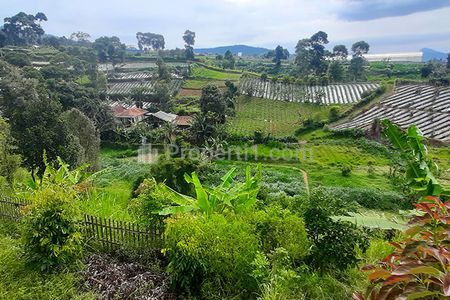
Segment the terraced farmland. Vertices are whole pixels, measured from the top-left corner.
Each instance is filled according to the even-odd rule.
[[[111,107],[121,106],[128,109],[137,107],[135,103],[135,102],[117,101],[110,101],[106,103]],[[142,108],[148,110],[153,107],[155,107],[155,103],[149,102],[143,102],[142,104]]]
[[[134,72],[132,73],[116,73],[108,78],[108,81],[112,82],[113,81],[130,81],[147,80],[151,80],[154,76],[155,78],[155,74],[151,72]]]
[[[107,94],[111,96],[123,96],[130,95],[135,88],[144,88],[147,90],[143,93],[149,95],[153,93],[154,87],[157,82],[156,80],[144,80],[138,81],[132,80],[134,81],[122,81],[112,82],[108,84],[107,89]],[[169,84],[170,94],[175,95],[178,91],[183,83],[182,79],[172,79]]]
[[[358,115],[348,122],[334,126],[336,130],[355,128],[365,129],[369,128],[375,119],[383,119],[388,118],[403,128],[407,128],[410,124],[416,124],[426,137],[444,141],[450,141],[450,87],[435,87],[424,85],[406,85],[396,87],[394,94],[387,98],[377,105]]]
[[[265,81],[259,78],[245,77],[241,79],[240,90],[244,95],[250,88],[253,92],[253,96],[260,98],[265,98],[273,100],[279,100],[293,102],[305,102],[325,104],[346,104],[358,102],[361,98],[361,94],[368,90],[372,90],[378,87],[379,85],[371,83],[336,84],[325,86],[306,86],[288,83]]]
[[[154,91],[155,84],[158,82],[156,74],[147,70],[142,72],[125,72],[110,74],[108,77],[107,94],[111,96],[127,96],[132,94],[134,88],[144,88],[147,90],[143,93],[150,96]],[[169,84],[170,93],[173,95],[176,95],[180,89],[183,83],[183,79],[179,76],[175,74],[171,74],[172,78]]]
[[[150,62],[152,61],[148,62],[128,62],[120,64],[118,64],[114,67],[123,70],[156,70],[157,66],[156,62]],[[179,62],[165,62],[166,66],[170,68],[186,68],[189,66],[187,63]],[[99,68],[100,71],[110,71],[114,69],[113,65],[109,63],[105,64],[99,64],[98,68]]]

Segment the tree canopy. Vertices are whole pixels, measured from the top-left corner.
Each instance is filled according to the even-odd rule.
[[[125,54],[126,45],[122,43],[117,36],[109,37],[104,36],[104,37],[97,38],[93,44],[93,48],[97,51],[99,62],[105,62],[109,61],[115,64],[123,61]]]
[[[333,48],[333,55],[335,58],[344,60],[347,59],[348,54],[348,50],[346,46],[344,45],[335,45]]]
[[[324,73],[327,69],[327,64],[325,58],[328,54],[326,50],[324,45],[329,43],[328,36],[324,31],[319,31],[311,36],[310,38],[300,40],[297,44],[296,49],[296,63],[299,67],[300,74],[307,75],[313,73],[316,75],[320,75]]]
[[[148,32],[148,33],[137,32],[139,33],[136,33],[136,37],[138,41],[138,46],[140,50],[142,50],[147,51],[151,49],[156,50],[161,50],[165,48],[165,43],[164,36],[160,34],[152,33]]]
[[[2,30],[3,34],[3,38],[0,37],[0,44],[2,39],[4,39],[4,44],[11,45],[30,45],[37,44],[44,33],[45,33],[41,26],[40,22],[48,20],[45,14],[40,12],[35,15],[28,14],[21,12],[11,17],[4,18],[4,24]]]
[[[183,36],[183,39],[186,45],[188,46],[192,46],[196,43],[195,42],[196,33],[192,31],[188,30],[186,30]]]

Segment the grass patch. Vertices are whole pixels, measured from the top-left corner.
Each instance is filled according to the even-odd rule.
[[[94,187],[88,194],[86,198],[82,200],[80,204],[82,211],[88,214],[100,217],[111,218],[124,221],[132,221],[133,219],[128,210],[128,204],[131,197],[132,187],[132,183],[127,181],[117,181],[112,184],[104,187]]]
[[[38,299],[42,300],[49,299],[96,299],[95,293],[89,292],[82,292],[81,289],[83,281],[83,277],[79,273],[67,270],[58,273],[44,274],[30,267],[24,260],[22,246],[19,240],[8,236],[0,235],[0,299]]]
[[[353,169],[351,175],[347,177],[342,176],[341,171],[338,167],[323,167],[316,163],[304,162],[290,163],[283,162],[261,162],[263,170],[273,170],[280,174],[285,174],[284,178],[298,178],[299,184],[303,184],[303,179],[300,170],[301,169],[305,170],[308,174],[310,186],[332,186],[356,188],[372,188],[387,191],[391,191],[396,189],[391,182],[381,171],[372,176],[368,176],[367,169],[362,167]],[[253,162],[223,160],[214,162],[225,171],[232,167],[236,167],[239,169],[245,169],[245,166],[249,164],[255,166],[259,163]],[[277,177],[280,182],[284,180]],[[298,177],[293,175],[298,173]]]
[[[243,96],[238,99],[236,109],[236,117],[230,119],[230,132],[237,135],[252,136],[255,130],[260,130],[266,134],[270,134],[276,137],[289,136],[293,135],[298,128],[302,126],[301,121],[307,118],[317,118],[324,121],[328,118],[330,107],[326,106],[321,106],[314,104],[285,102],[258,98],[250,98]]]
[[[214,70],[199,66],[193,66],[192,69],[192,77],[199,78],[213,79],[238,81],[240,78],[242,74],[238,74],[218,71],[219,70]]]
[[[92,179],[93,183],[93,187],[89,191],[86,196],[81,202],[81,209],[86,213],[101,217],[112,218],[125,221],[133,221],[133,217],[129,214],[128,205],[135,181],[142,176],[148,176],[149,170],[149,165],[139,163],[133,158],[114,158],[126,150],[121,150],[106,148],[101,150],[101,162],[102,170],[95,174]]]
[[[225,81],[221,80],[216,80],[198,79],[189,79],[185,81],[184,82],[182,87],[184,88],[191,89],[201,89],[208,85],[214,85],[218,87],[223,88],[225,87]]]

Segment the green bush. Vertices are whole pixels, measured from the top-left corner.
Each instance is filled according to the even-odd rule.
[[[355,266],[358,262],[356,248],[359,247],[364,252],[368,245],[367,238],[362,230],[355,225],[349,222],[338,221],[334,221],[330,218],[328,213],[319,208],[309,208],[305,213],[305,221],[309,238],[313,243],[310,254],[307,261],[310,266],[321,271],[325,271],[344,270],[351,266]]]
[[[352,168],[349,166],[344,166],[341,168],[341,172],[342,176],[347,177],[349,177],[351,174]]]
[[[349,197],[342,197],[346,195],[343,195],[335,193],[336,189],[340,191],[340,188],[336,188],[324,187],[320,186],[311,189],[310,200],[303,205],[307,206],[320,208],[330,215],[344,215],[349,212],[356,212],[360,206],[356,200]]]
[[[150,179],[144,179],[143,181],[135,191],[134,193],[136,198],[131,200],[130,204],[130,208],[136,218],[143,224],[151,224],[162,219],[165,218],[157,213],[166,206],[170,205],[171,201],[165,198],[159,197],[155,192],[156,186],[157,188],[157,183],[154,178]]]
[[[82,236],[78,222],[80,219],[80,211],[77,206],[74,195],[71,191],[55,185],[38,191],[33,198],[33,203],[27,209],[23,222],[23,235],[27,257],[32,262],[37,264],[41,270],[46,270],[51,268],[70,264],[77,260],[82,254]]]
[[[221,299],[233,296],[244,298],[249,298],[257,289],[256,281],[251,275],[253,269],[252,264],[257,253],[259,244],[258,237],[254,234],[255,228],[237,217],[227,217],[215,214],[208,218],[189,214],[172,216],[166,222],[165,241],[166,245],[165,252],[169,259],[168,272],[175,287],[187,290],[195,294],[200,294],[206,299]]]
[[[255,226],[260,238],[263,251],[267,254],[278,248],[285,248],[290,258],[294,260],[299,260],[307,255],[310,245],[306,232],[304,222],[302,218],[288,211],[277,206],[273,206],[266,209],[266,211],[257,211],[249,216],[250,222],[256,225]]]
[[[184,174],[191,174],[193,171],[198,173],[201,167],[200,161],[186,158],[168,158],[163,154],[159,159],[157,163],[152,165],[150,171],[151,175],[155,178],[157,182],[164,182],[168,186],[173,189],[183,194],[193,195],[193,189],[192,185],[187,182],[184,177]]]

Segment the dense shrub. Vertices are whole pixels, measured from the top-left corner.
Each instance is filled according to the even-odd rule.
[[[58,186],[54,186],[37,191],[33,199],[33,204],[28,207],[23,222],[23,235],[25,244],[25,248],[28,259],[39,266],[43,270],[63,265],[67,265],[73,262],[80,257],[82,250],[82,236],[78,222],[80,218],[80,211],[76,204],[74,194],[68,190]]]
[[[383,191],[375,189],[365,188],[343,187],[319,187],[316,189],[322,189],[324,194],[328,195],[328,198],[334,196],[338,202],[343,205],[356,202],[362,206],[371,209],[390,210],[397,211],[400,209],[411,209],[411,204],[408,198],[401,193],[389,191]]]
[[[341,169],[341,175],[345,177],[349,177],[351,174],[352,168],[349,166],[342,166]]]
[[[158,213],[162,208],[171,204],[170,200],[158,196],[155,192],[156,186],[157,188],[157,183],[154,178],[149,179],[144,179],[142,182],[134,192],[135,199],[131,200],[130,204],[130,208],[136,218],[143,224],[151,224],[164,218],[158,214]]]
[[[263,211],[258,211],[249,216],[250,222],[256,225],[256,229],[260,237],[262,248],[265,253],[270,253],[280,247],[285,249],[292,260],[299,260],[307,255],[310,245],[307,236],[303,219],[287,210],[281,209],[277,206],[272,206]]]
[[[256,280],[251,276],[252,270],[252,263],[258,250],[258,239],[253,226],[236,217],[230,217],[214,214],[209,218],[188,214],[170,217],[166,222],[165,241],[166,245],[165,252],[169,258],[168,272],[175,287],[188,290],[195,294],[199,294],[206,299],[222,299],[228,296],[239,296],[243,298],[249,298],[257,289]]]
[[[193,195],[193,189],[191,185],[184,180],[184,174],[190,174],[193,172],[198,172],[202,166],[200,161],[186,158],[169,158],[165,155],[161,155],[157,163],[152,165],[150,171],[151,175],[155,178],[157,182],[165,182],[166,185],[175,190],[184,194]]]
[[[364,251],[368,246],[368,240],[363,231],[354,224],[349,222],[337,221],[333,221],[330,217],[327,212],[319,208],[308,208],[304,215],[307,231],[309,237],[313,243],[310,254],[307,259],[309,265],[321,271],[344,270],[351,266],[355,266],[358,262],[357,253],[355,248],[358,247]]]
[[[345,197],[346,195],[339,190],[342,188],[332,188],[319,186],[311,189],[311,195],[310,193],[309,203],[304,203],[303,205],[305,210],[309,207],[314,207],[319,208],[323,210],[329,215],[344,215],[349,212],[354,212],[358,210],[359,206],[358,202],[350,197]]]

